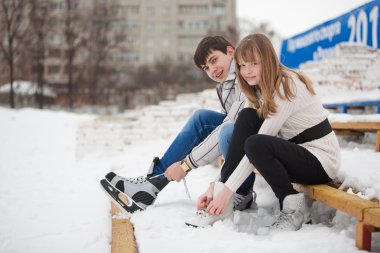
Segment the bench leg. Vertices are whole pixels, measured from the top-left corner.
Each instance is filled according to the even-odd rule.
[[[371,241],[372,231],[370,227],[370,226],[358,221],[356,225],[356,247],[361,250],[371,251]]]
[[[376,152],[380,152],[380,130],[377,130],[376,135],[376,145],[375,143],[376,147]]]

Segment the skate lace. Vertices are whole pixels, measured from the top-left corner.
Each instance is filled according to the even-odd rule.
[[[184,177],[183,180],[185,191],[186,194],[189,199],[190,201],[191,199],[191,198],[187,185],[186,179]],[[150,177],[150,179],[156,178],[162,176],[164,176],[164,173],[160,174]]]
[[[140,176],[138,177],[132,178],[128,178],[125,180],[135,184],[140,184],[146,182],[146,177],[144,176]]]
[[[202,219],[207,218],[211,215],[210,213],[205,210],[198,210],[196,213],[196,215],[197,217]]]

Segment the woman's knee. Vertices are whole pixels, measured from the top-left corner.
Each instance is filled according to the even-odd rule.
[[[253,135],[248,138],[247,139],[244,144],[244,150],[250,161],[252,157],[257,157],[261,155],[263,154],[261,153],[267,152],[268,143],[269,139],[267,135],[258,134],[254,134],[256,135]]]
[[[248,118],[256,117],[257,113],[257,111],[255,109],[247,107],[248,108],[243,108],[238,114],[237,122],[240,118],[240,120]]]
[[[258,115],[256,110],[252,108],[245,108],[240,111],[236,120],[236,126],[239,127],[246,127],[253,128],[258,130],[260,127],[263,121],[263,119],[260,119]]]

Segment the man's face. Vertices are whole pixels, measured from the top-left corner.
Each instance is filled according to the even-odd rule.
[[[227,78],[231,63],[232,63],[233,58],[234,50],[231,46],[227,46],[227,55],[222,52],[217,50],[210,51],[212,52],[207,56],[205,64],[201,66],[202,68],[207,74],[211,79],[219,83],[220,83],[224,82]]]

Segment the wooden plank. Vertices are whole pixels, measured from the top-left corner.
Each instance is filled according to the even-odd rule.
[[[371,251],[371,240],[372,234],[367,225],[361,222],[358,222],[356,226],[356,247],[361,250]]]
[[[349,194],[340,190],[327,185],[312,185],[308,186],[303,186],[303,191],[312,198],[336,209],[344,212],[356,218],[361,221],[364,219],[364,210],[367,208],[374,207],[378,208],[380,205],[377,203],[365,200],[355,195]]]
[[[345,136],[364,136],[364,135],[363,131],[351,130],[340,130],[334,129],[334,131],[336,135]]]
[[[376,148],[376,152],[380,152],[380,130],[377,130],[376,135],[376,142],[375,146],[376,144],[375,150]]]
[[[353,130],[371,130],[376,131],[380,129],[380,122],[332,122],[331,125],[333,129]]]
[[[134,233],[134,229],[132,224],[128,218],[117,218],[116,215],[120,213],[119,208],[111,202],[111,212],[113,216],[112,221],[112,232],[111,249],[111,253],[138,253],[136,239]]]
[[[121,219],[113,218],[112,221],[112,234],[111,249],[111,253],[137,253],[137,247],[133,230],[133,227],[129,220],[130,219]]]

